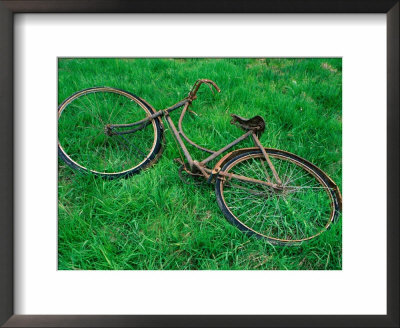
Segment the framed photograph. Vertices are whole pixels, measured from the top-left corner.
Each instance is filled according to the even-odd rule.
[[[342,130],[342,58],[58,58],[58,92],[59,98],[58,133],[60,161],[58,169],[58,270],[342,270],[341,196]],[[324,163],[330,163],[320,168],[313,163]],[[218,226],[218,218],[227,219]],[[83,228],[90,221],[91,229]]]
[[[134,2],[0,1],[1,31],[2,178],[1,261],[1,325],[6,326],[163,326],[330,326],[398,326],[398,141],[399,119],[398,84],[399,2],[392,1],[300,3],[296,0],[281,2],[192,3]]]

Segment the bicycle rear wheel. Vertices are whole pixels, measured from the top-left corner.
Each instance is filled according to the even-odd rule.
[[[269,156],[282,182],[282,190],[277,190],[264,185],[251,183],[235,179],[225,179],[220,175],[216,183],[216,194],[218,204],[227,220],[244,232],[265,239],[274,244],[287,245],[298,244],[316,237],[329,228],[337,218],[341,209],[341,196],[338,187],[324,172],[309,162],[293,154],[284,151],[272,149],[265,149]],[[251,150],[243,153],[233,158],[224,165],[221,172],[233,173],[255,179],[266,181],[272,177],[268,164],[264,162],[264,157],[260,150]]]
[[[163,129],[161,122],[157,119],[152,120],[149,124],[144,126],[133,133],[125,134],[107,134],[107,124],[123,124],[135,122],[143,119],[154,113],[153,109],[146,102],[134,95],[122,90],[105,87],[98,87],[79,91],[68,98],[59,106],[58,115],[58,154],[72,168],[84,172],[88,172],[106,178],[127,177],[140,171],[156,161],[161,150]]]

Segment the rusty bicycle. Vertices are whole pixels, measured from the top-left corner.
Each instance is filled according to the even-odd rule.
[[[76,92],[60,104],[58,111],[58,155],[73,169],[109,179],[132,176],[155,163],[162,153],[164,129],[162,117],[164,117],[184,155],[177,160],[180,165],[179,172],[197,178],[201,177],[210,183],[215,183],[215,191],[218,205],[228,221],[244,232],[268,240],[271,244],[294,245],[313,239],[329,228],[338,218],[342,204],[340,190],[333,180],[319,168],[308,161],[287,151],[264,147],[259,139],[265,129],[265,120],[258,115],[248,119],[232,114],[231,123],[236,125],[245,132],[238,138],[217,151],[211,150],[198,145],[185,134],[182,127],[183,118],[196,98],[200,86],[204,84],[220,92],[219,88],[215,82],[205,79],[199,79],[186,97],[168,108],[157,110],[145,100],[127,91],[108,87],[95,87]],[[203,160],[194,160],[184,142],[208,154]],[[222,155],[247,138],[251,138],[255,147],[238,149]],[[178,109],[182,109],[177,126],[173,122],[170,113]],[[208,165],[214,160],[219,160],[212,166]]]

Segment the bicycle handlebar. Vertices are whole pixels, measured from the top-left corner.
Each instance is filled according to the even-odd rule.
[[[213,92],[211,85],[212,86],[219,92],[221,91],[220,89],[214,81],[206,79],[200,79],[198,80],[197,80],[192,88],[193,89],[189,92],[188,99],[192,101],[195,99],[196,99],[196,94],[198,90],[203,83],[207,84],[211,91]]]

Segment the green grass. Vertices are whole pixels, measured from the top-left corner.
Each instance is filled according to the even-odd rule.
[[[329,230],[310,242],[294,247],[273,246],[266,241],[247,236],[227,222],[217,204],[213,185],[205,183],[198,185],[182,183],[178,175],[178,165],[172,160],[180,155],[169,127],[165,124],[165,148],[158,164],[130,178],[108,181],[78,173],[59,160],[58,209],[58,230],[59,270],[139,270],[143,269],[204,270],[258,269],[265,270],[285,269],[292,270],[337,270],[342,268],[342,238],[341,219]],[[59,103],[79,90],[95,86],[107,86],[127,90],[146,100],[157,109],[166,108],[185,97],[196,80],[202,78],[213,79],[222,90],[220,94],[212,94],[207,87],[202,87],[192,108],[199,116],[187,114],[184,120],[184,130],[193,141],[207,148],[219,149],[242,134],[241,130],[229,123],[231,112],[246,117],[261,115],[266,120],[266,129],[261,139],[262,145],[289,151],[309,160],[327,173],[342,188],[342,122],[342,59],[100,59],[59,59]],[[199,160],[205,157],[199,150],[193,150],[193,156]],[[173,112],[171,116],[176,123],[180,113]],[[252,146],[249,140],[235,148]]]

